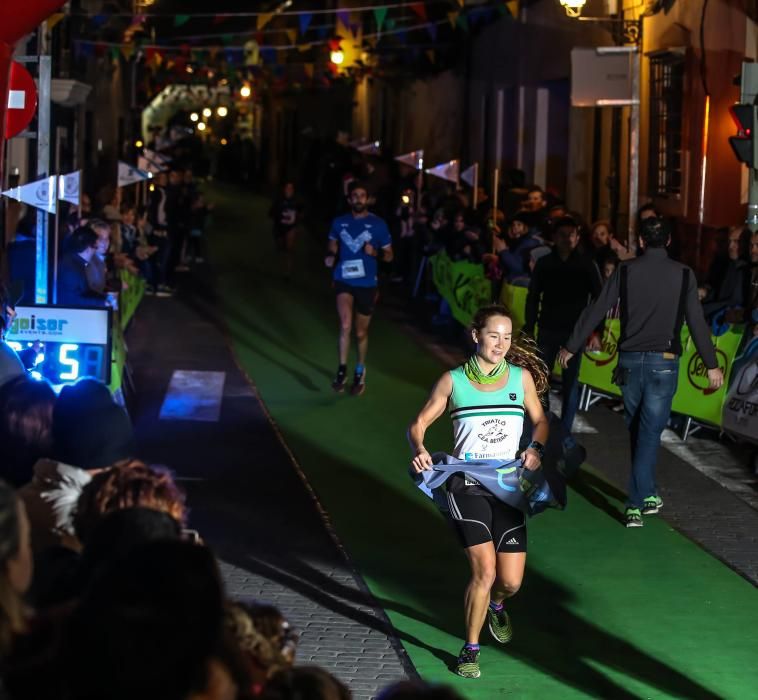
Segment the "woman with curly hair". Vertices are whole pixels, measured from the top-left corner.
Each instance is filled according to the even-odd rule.
[[[425,405],[409,427],[408,438],[414,454],[412,469],[417,473],[432,468],[432,458],[423,441],[427,430],[448,408],[453,423],[454,443],[453,457],[463,460],[501,459],[506,460],[521,459],[526,469],[535,470],[540,467],[549,426],[539,397],[549,389],[548,369],[539,356],[532,340],[512,341],[512,321],[505,307],[495,304],[478,309],[470,329],[475,351],[464,364],[444,374],[436,383]],[[523,578],[527,547],[525,514],[500,501],[473,479],[460,472],[450,477],[446,484],[450,518],[471,565],[471,577],[465,597],[466,642],[459,655],[456,672],[466,678],[479,678],[479,635],[486,619],[492,636],[501,644],[512,639],[512,626],[502,603],[519,590]],[[533,423],[532,441],[523,452],[519,448],[526,412]]]

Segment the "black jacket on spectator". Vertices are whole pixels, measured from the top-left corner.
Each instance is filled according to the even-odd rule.
[[[718,287],[714,288],[703,301],[703,307],[706,318],[710,318],[723,309],[734,307],[745,307],[747,303],[746,292],[746,280],[750,275],[750,268],[746,261],[738,259],[729,261],[726,265]]]
[[[620,350],[631,352],[666,352],[681,353],[679,337],[674,337],[683,283],[683,274],[688,279],[684,300],[684,316],[695,345],[708,369],[719,367],[698,297],[695,276],[690,268],[669,258],[665,248],[649,248],[636,260],[622,262],[606,283],[597,301],[583,313],[565,347],[574,354],[579,353],[586,339],[621,295],[621,280],[624,275],[627,279],[626,299],[622,301]]]
[[[553,250],[550,254],[544,256],[537,261],[530,281],[525,310],[525,332],[533,334],[535,325],[538,321],[540,328],[552,331],[570,333],[580,315],[592,298],[596,297],[600,291],[601,285],[595,268],[591,260],[575,249],[564,262],[557,251]]]
[[[57,303],[62,306],[85,307],[101,307],[105,305],[105,295],[94,291],[89,287],[86,271],[87,264],[81,256],[73,251],[63,256],[58,267],[57,294]]]

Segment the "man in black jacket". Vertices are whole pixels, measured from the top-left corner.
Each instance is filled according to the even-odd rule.
[[[578,226],[572,218],[565,217],[557,221],[554,237],[555,247],[551,253],[540,258],[536,263],[530,282],[526,303],[524,331],[532,336],[536,323],[538,327],[537,343],[543,359],[551,371],[561,348],[566,342],[578,318],[591,299],[597,296],[601,287],[599,278],[591,260],[582,255],[577,248],[579,240]],[[561,420],[570,434],[578,405],[578,378],[581,355],[571,359],[562,373],[562,401]]]
[[[79,227],[71,236],[70,249],[61,259],[58,266],[57,293],[57,304],[62,306],[77,307],[101,307],[106,305],[106,295],[90,288],[87,277],[86,268],[95,252],[98,240],[97,234],[88,226]]]
[[[562,366],[567,366],[583,349],[587,336],[603,319],[607,311],[621,299],[621,330],[619,342],[619,358],[615,378],[622,391],[626,422],[631,438],[632,466],[625,517],[627,527],[642,527],[642,515],[656,514],[664,504],[656,492],[655,469],[661,435],[669,418],[673,397],[677,389],[682,324],[685,319],[692,338],[706,368],[710,388],[716,391],[723,383],[723,377],[698,298],[696,277],[690,268],[669,258],[666,251],[670,238],[668,227],[662,219],[651,217],[641,222],[639,245],[645,254],[634,260],[622,262],[606,283],[597,301],[583,312],[559,357]]]

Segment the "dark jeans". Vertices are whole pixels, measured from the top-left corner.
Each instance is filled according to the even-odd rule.
[[[562,371],[562,397],[561,420],[567,431],[571,434],[573,422],[578,408],[579,395],[578,380],[582,352],[579,352],[572,357],[567,368]],[[538,333],[537,344],[541,355],[551,374],[558,353],[568,339],[571,331],[556,331],[540,328]],[[547,393],[544,398],[545,402],[549,401]]]
[[[629,483],[627,507],[642,508],[644,498],[657,494],[655,471],[661,435],[669,419],[673,397],[677,389],[679,358],[667,359],[662,353],[646,352],[620,352],[619,365],[624,375],[622,389],[626,423],[630,433],[631,443],[632,467]]]

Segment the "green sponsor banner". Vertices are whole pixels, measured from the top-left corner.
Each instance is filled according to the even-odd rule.
[[[730,376],[737,353],[744,334],[744,325],[732,325],[727,332],[717,337],[712,336],[711,340],[716,350],[717,361],[724,374],[724,383],[720,389],[714,391],[708,388],[707,370],[686,327],[682,331],[682,344],[683,352],[679,366],[678,386],[672,405],[672,411],[721,427],[722,423],[722,414]]]
[[[433,271],[433,281],[438,291],[450,306],[454,318],[463,325],[468,325],[479,308],[492,302],[492,285],[490,280],[485,277],[482,265],[463,261],[451,261],[447,254],[443,251],[429,258]]]
[[[618,359],[618,342],[620,335],[620,321],[616,319],[606,320],[601,342],[601,349],[597,351],[584,351],[580,366],[579,381],[601,392],[617,396],[621,395],[620,389],[612,382],[612,375]]]
[[[509,310],[512,319],[514,336],[516,336],[525,323],[525,312],[526,300],[528,289],[525,287],[506,284],[504,283],[501,290],[500,302]]]
[[[122,289],[119,295],[119,311],[121,328],[125,329],[136,311],[144,295],[146,285],[145,281],[142,277],[136,276],[123,268],[120,272],[120,278],[122,282]]]

